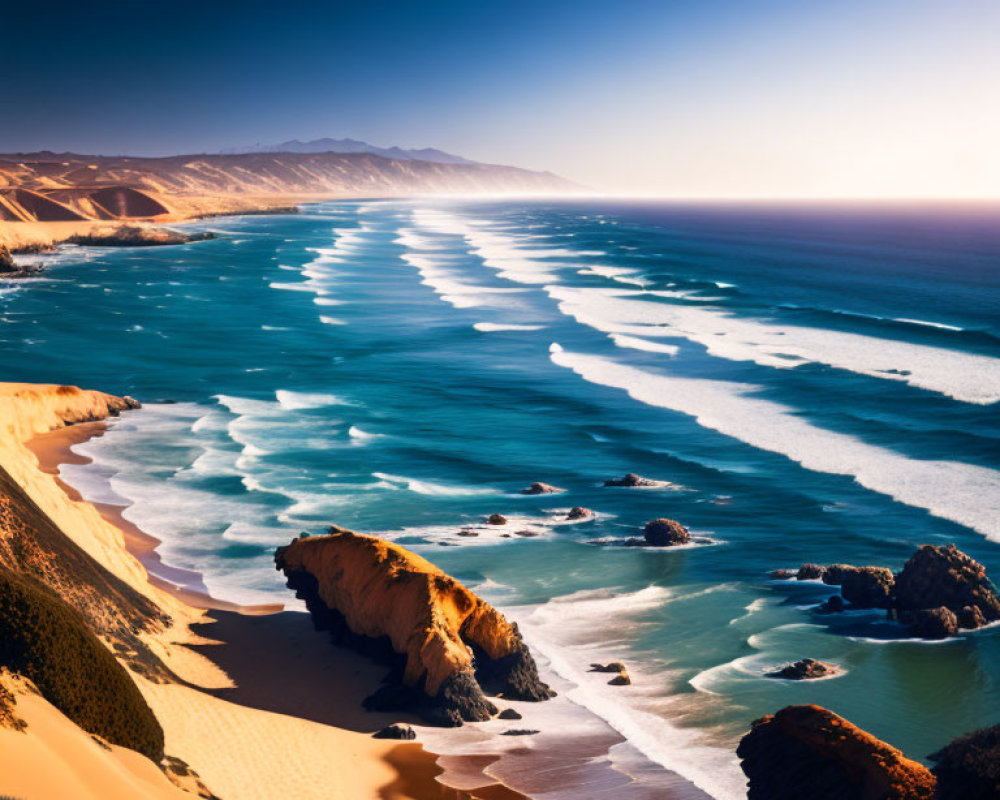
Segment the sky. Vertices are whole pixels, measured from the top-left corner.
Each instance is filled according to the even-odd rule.
[[[2,13],[4,52],[0,69],[0,152],[48,150],[106,154],[159,155],[202,152],[294,139],[355,137],[381,146],[436,147],[474,159],[556,172],[598,192],[704,198],[719,197],[1000,197],[1000,0],[562,0],[359,1],[317,0],[118,0],[66,3],[9,3]]]

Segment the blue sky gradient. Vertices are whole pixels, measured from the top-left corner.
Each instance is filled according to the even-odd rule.
[[[601,190],[691,196],[1000,196],[1000,167],[994,143],[1000,139],[1000,4],[991,0],[840,0],[823,4],[776,0],[646,0],[554,2],[272,2],[220,0],[11,5],[2,12],[5,35],[0,151],[52,150],[150,155],[208,151],[293,138],[356,137],[381,145],[434,146],[485,161],[550,169]]]

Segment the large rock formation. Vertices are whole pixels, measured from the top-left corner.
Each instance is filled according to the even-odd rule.
[[[416,711],[434,724],[453,725],[487,719],[498,711],[483,692],[511,699],[541,701],[554,695],[538,676],[536,665],[514,624],[468,589],[423,558],[394,543],[361,534],[342,532],[326,536],[298,539],[275,553],[276,566],[286,574],[289,587],[305,600],[317,628],[330,631],[335,642],[351,646],[395,665],[385,686],[365,701],[371,709]]]
[[[826,570],[823,577],[824,583],[840,586],[842,598],[856,608],[862,609],[873,608],[888,608],[891,603],[891,598],[894,585],[894,577],[891,569],[880,567],[854,567],[843,565],[835,565]]]
[[[946,547],[923,545],[906,563],[896,579],[892,606],[901,620],[907,623],[919,610],[945,607],[969,625],[975,625],[980,616],[985,623],[1000,620],[1000,600],[996,588],[986,575],[985,568],[952,545]]]
[[[938,781],[936,800],[995,800],[1000,797],[1000,724],[990,728],[982,729],[961,737],[930,757],[936,763],[932,770]]]
[[[901,572],[895,575],[887,568],[870,566],[862,567],[840,564],[825,567],[814,564],[805,564],[796,572],[799,580],[821,578],[825,584],[841,587],[841,595],[830,598],[820,609],[825,613],[843,611],[847,603],[853,608],[886,608],[889,618],[905,623],[916,636],[933,639],[944,638],[962,629],[974,629],[1000,619],[1000,594],[987,576],[984,567],[952,545],[944,546],[922,545],[906,563]]]
[[[787,707],[773,715],[755,721],[750,732],[743,738],[737,750],[743,770],[749,780],[748,800],[904,800],[930,800],[934,795],[935,778],[924,766],[907,758],[898,750],[883,742],[830,711],[813,705]]]

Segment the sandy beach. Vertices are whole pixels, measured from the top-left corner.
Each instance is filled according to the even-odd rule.
[[[351,651],[331,646],[326,636],[316,632],[307,614],[283,610],[281,606],[238,606],[189,589],[198,576],[164,567],[154,550],[159,541],[122,518],[122,506],[84,503],[78,492],[58,478],[59,464],[87,462],[70,448],[107,430],[104,421],[92,421],[37,433],[15,449],[9,441],[1,454],[5,466],[13,460],[36,471],[36,482],[52,486],[73,510],[98,514],[107,531],[117,533],[127,560],[137,559],[150,574],[148,587],[158,599],[168,596],[174,612],[183,611],[185,622],[149,643],[181,681],[159,684],[135,675],[135,680],[165,730],[167,753],[185,760],[212,791],[224,798],[375,798],[382,800],[514,800],[525,797],[483,775],[480,785],[460,792],[435,780],[444,771],[420,744],[373,739],[370,734],[389,724],[417,720],[363,711],[360,701],[377,687],[387,669]],[[461,770],[467,776],[495,761],[494,757],[462,759]],[[0,398],[23,394],[24,385],[4,385]],[[53,796],[35,786],[18,790],[27,797]],[[127,796],[105,783],[103,797]],[[79,759],[88,759],[89,748],[82,748]]]

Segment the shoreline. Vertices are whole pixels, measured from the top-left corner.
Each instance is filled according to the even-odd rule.
[[[80,422],[35,435],[23,444],[37,461],[39,471],[51,476],[70,500],[91,506],[110,524],[122,532],[125,547],[146,569],[149,582],[186,605],[208,613],[204,619],[189,625],[196,638],[182,646],[204,658],[231,679],[228,686],[200,689],[206,694],[236,704],[313,723],[369,735],[392,723],[419,724],[419,719],[362,710],[360,700],[375,690],[388,669],[344,648],[334,647],[323,634],[315,631],[307,614],[286,610],[284,603],[248,605],[234,603],[174,582],[165,576],[200,580],[200,574],[165,565],[156,550],[161,541],[124,518],[125,506],[84,500],[80,492],[61,478],[59,467],[64,464],[88,465],[92,460],[73,452],[72,448],[108,431],[107,421]],[[380,800],[532,800],[529,796],[509,787],[485,771],[503,757],[499,754],[437,754],[418,742],[393,743],[375,739],[389,748],[380,759],[397,773],[395,779],[377,789]],[[440,776],[450,773],[463,776],[464,789],[443,783]],[[297,676],[293,687],[288,684],[288,675]],[[339,690],[329,695],[325,690],[332,685]],[[344,703],[345,696],[357,703]]]

